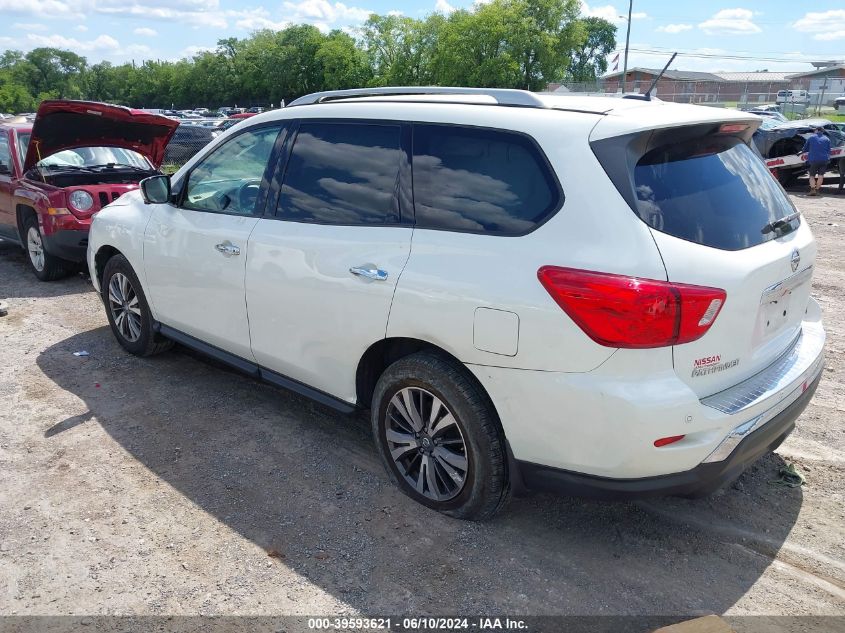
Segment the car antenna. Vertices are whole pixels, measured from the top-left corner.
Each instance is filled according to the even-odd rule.
[[[653,98],[651,95],[659,80],[660,80],[674,60],[678,53],[676,52],[672,54],[669,60],[660,72],[654,79],[646,92],[642,95],[634,94],[623,95],[623,98],[636,99],[649,101]]]

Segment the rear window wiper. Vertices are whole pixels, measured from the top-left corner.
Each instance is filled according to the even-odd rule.
[[[800,211],[796,211],[796,212],[766,224],[761,230],[762,234],[766,234],[777,231],[781,231],[785,228],[791,225],[792,222],[800,217],[801,213]]]

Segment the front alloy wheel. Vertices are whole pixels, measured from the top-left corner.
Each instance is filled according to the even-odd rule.
[[[130,343],[137,341],[141,335],[141,312],[137,294],[127,276],[118,272],[113,275],[109,282],[108,292],[109,308],[115,325],[120,334]]]
[[[101,280],[101,294],[111,329],[119,344],[130,353],[140,356],[147,356],[159,353],[171,347],[173,343],[156,332],[153,326],[154,320],[138,277],[126,258],[119,254],[112,257],[106,262]]]
[[[45,249],[43,237],[39,227],[37,218],[34,214],[26,218],[23,229],[25,248],[30,265],[37,278],[42,281],[51,281],[59,279],[67,274],[66,269],[67,263],[51,254]]]
[[[33,268],[38,272],[43,272],[45,265],[45,256],[41,236],[36,226],[30,226],[27,232],[27,251]]]
[[[469,468],[466,445],[460,429],[453,415],[441,400],[425,389],[414,387],[406,387],[394,395],[388,404],[386,438],[388,447],[395,465],[406,481],[418,493],[434,501],[447,501],[458,495],[464,486]]]

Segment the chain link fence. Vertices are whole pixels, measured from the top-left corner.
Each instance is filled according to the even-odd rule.
[[[181,122],[167,146],[163,163],[161,169],[164,173],[174,173],[224,131],[236,123],[236,120],[200,119],[187,122]]]

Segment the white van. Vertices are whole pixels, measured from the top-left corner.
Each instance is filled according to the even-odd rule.
[[[777,104],[790,103],[805,104],[809,104],[810,100],[809,93],[805,90],[779,90],[775,99]]]

